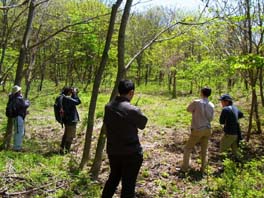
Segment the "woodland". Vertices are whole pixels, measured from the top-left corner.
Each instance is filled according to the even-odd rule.
[[[1,99],[0,108],[0,197],[76,197],[100,198],[103,187],[109,173],[109,164],[105,150],[106,136],[103,122],[104,106],[116,96],[118,82],[124,78],[133,80],[136,86],[135,95],[131,103],[138,106],[149,120],[146,128],[138,133],[144,150],[144,161],[138,177],[136,189],[138,198],[181,198],[185,197],[240,198],[264,198],[264,138],[263,134],[264,112],[263,72],[264,62],[264,0],[201,0],[199,8],[188,9],[162,6],[144,7],[144,0],[0,0],[0,95]],[[199,92],[204,85],[211,87],[213,92],[209,99],[215,104],[215,115],[212,125],[213,133],[209,143],[208,166],[205,174],[201,175],[197,170],[200,165],[198,147],[192,152],[192,170],[184,176],[178,170],[181,164],[184,146],[190,133],[191,114],[186,111],[187,105],[193,100],[200,97]],[[63,131],[59,123],[55,121],[53,109],[54,101],[65,85],[78,88],[82,104],[78,106],[81,120],[78,124],[77,132],[72,151],[66,155],[59,155],[59,147]],[[240,147],[240,160],[234,160],[229,155],[223,161],[219,154],[219,142],[224,130],[219,123],[219,116],[222,108],[218,100],[219,96],[228,92],[245,116],[240,122],[243,138]],[[14,152],[12,148],[12,120],[4,115],[9,93],[14,85],[21,85],[24,98],[28,98],[31,103],[26,121],[26,130],[23,144],[24,152]],[[120,197],[120,187],[115,196]],[[138,9],[139,4],[145,9]]]

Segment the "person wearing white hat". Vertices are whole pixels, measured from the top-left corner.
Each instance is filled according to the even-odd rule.
[[[13,150],[17,151],[21,151],[22,149],[22,144],[25,131],[24,128],[24,123],[27,112],[27,108],[28,108],[30,104],[29,100],[24,99],[21,93],[21,87],[17,85],[15,85],[12,89],[12,93],[10,94],[9,99],[13,101],[15,111],[15,115],[13,116],[14,132],[14,141]]]

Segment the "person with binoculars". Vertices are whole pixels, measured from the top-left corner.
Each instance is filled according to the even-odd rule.
[[[63,154],[70,152],[71,145],[76,135],[77,122],[79,122],[79,115],[76,106],[82,103],[78,96],[78,89],[76,88],[69,87],[65,87],[62,92],[61,97],[62,110],[61,114],[63,114],[62,117],[62,122],[64,125],[64,132],[61,143],[60,148],[61,146],[60,153]]]

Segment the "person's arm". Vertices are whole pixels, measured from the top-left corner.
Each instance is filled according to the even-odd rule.
[[[195,101],[194,101],[188,105],[187,110],[187,111],[192,113],[193,111],[194,113],[195,107]]]
[[[238,119],[245,117],[244,116],[242,112],[238,110]]]
[[[226,120],[227,112],[228,111],[224,108],[221,113],[219,120],[220,124],[225,124]]]
[[[141,112],[139,108],[135,107],[133,109],[129,110],[127,117],[130,121],[131,122],[138,128],[142,130],[143,129],[144,129],[148,120],[146,116]]]
[[[77,105],[81,104],[81,101],[77,94],[72,94],[71,98],[68,98],[76,105]]]

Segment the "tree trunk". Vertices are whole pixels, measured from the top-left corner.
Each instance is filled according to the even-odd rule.
[[[172,78],[171,75],[172,75],[171,72],[168,74],[168,91],[171,92],[171,90]]]
[[[258,87],[260,87],[260,91],[261,101],[262,107],[264,107],[264,100],[263,85],[263,68],[260,68],[259,81],[260,86]]]
[[[83,169],[86,164],[90,158],[90,151],[91,147],[92,135],[94,120],[94,115],[96,107],[97,98],[103,72],[107,63],[108,57],[108,51],[109,51],[112,38],[112,36],[114,32],[115,21],[117,13],[119,7],[122,2],[122,0],[117,0],[115,4],[112,7],[111,15],[108,30],[107,36],[104,49],[101,60],[100,65],[96,74],[95,80],[93,85],[93,89],[90,102],[88,116],[87,127],[85,141],[84,149],[82,159],[80,165],[80,169]]]
[[[148,64],[146,65],[145,78],[145,86],[147,86],[149,78],[150,70],[150,65]]]
[[[260,134],[261,134],[262,130],[261,129],[261,123],[258,111],[258,103],[256,91],[254,88],[254,94],[253,92],[255,100],[255,101],[253,105],[254,105],[254,110],[255,116],[257,127],[257,133]]]
[[[45,78],[46,68],[46,62],[44,61],[40,61],[40,82],[38,88],[38,92],[41,92],[42,91],[43,83]],[[43,52],[43,60],[45,60],[46,56],[46,50],[44,47]],[[56,68],[55,66],[55,70],[56,72]]]
[[[142,63],[141,65],[142,60],[142,56],[141,55],[136,58],[137,64],[137,85],[140,86],[141,80],[141,71]]]
[[[99,138],[97,144],[95,157],[90,171],[92,179],[96,180],[97,179],[98,179],[99,174],[102,162],[103,155],[103,151],[105,146],[106,138],[106,128],[105,124],[103,124],[100,133]]]
[[[249,121],[247,135],[246,141],[248,142],[249,140],[250,139],[252,126],[253,114],[255,106],[254,104],[255,102],[255,96],[257,95],[253,94],[254,90],[253,92],[254,87],[253,89],[252,87],[252,94],[251,107],[249,115]]]
[[[22,78],[23,74],[23,68],[26,56],[28,50],[28,46],[31,35],[32,25],[34,16],[35,8],[35,4],[34,6],[35,0],[31,0],[30,2],[28,15],[26,27],[23,38],[22,45],[21,45],[19,57],[18,62],[16,73],[15,82],[16,85],[21,85]]]
[[[176,98],[176,73],[178,72],[174,71],[172,73],[172,79],[173,83],[172,81],[173,85],[172,96],[172,98]]]
[[[32,74],[35,63],[36,57],[35,58],[36,54],[36,48],[34,48],[33,50],[32,48],[32,53],[30,59],[29,65],[27,70],[26,73],[26,77],[25,82],[26,80],[26,85],[25,98],[28,98],[29,93],[31,84],[33,77],[32,79]]]
[[[6,33],[7,35],[8,19],[8,10],[3,10],[2,23],[3,25],[1,37],[1,50],[0,67],[0,83],[2,80],[3,64],[5,56],[5,54],[7,46],[7,37]],[[2,5],[5,6],[6,6],[6,0],[2,0]]]
[[[12,118],[8,118],[7,128],[6,131],[2,145],[0,146],[0,150],[7,149],[11,148],[10,147],[11,139],[12,139],[13,125],[13,120]]]
[[[124,57],[125,51],[125,33],[127,24],[129,17],[132,4],[133,0],[127,0],[124,11],[121,21],[118,38],[118,70],[116,78],[115,85],[110,98],[110,101],[117,95],[119,82],[125,75],[126,70],[125,69]],[[105,137],[104,133],[105,135],[105,127],[103,123],[103,126],[101,130],[98,142],[101,142],[100,146],[96,151],[95,157],[91,170],[91,175],[93,179],[97,179],[98,177],[101,165],[102,157],[102,153],[104,148],[106,135]]]

